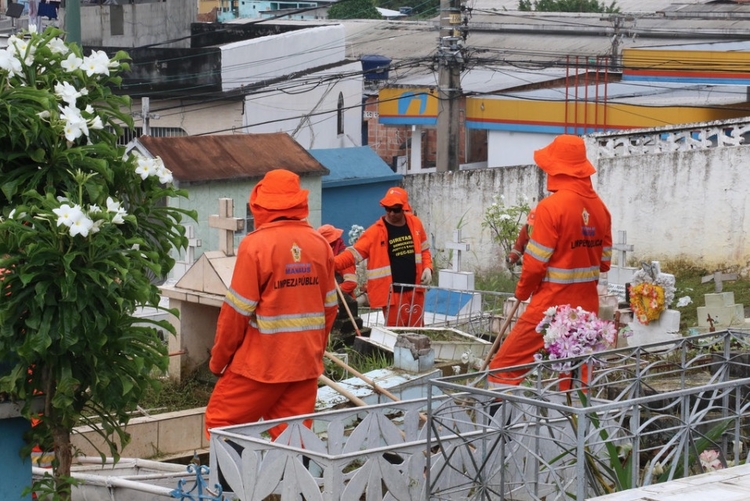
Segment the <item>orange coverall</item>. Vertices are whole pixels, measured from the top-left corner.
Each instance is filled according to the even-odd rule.
[[[600,273],[607,272],[610,268],[612,244],[610,213],[592,187],[590,178],[577,178],[564,175],[548,176],[548,188],[553,194],[539,202],[535,212],[534,229],[526,249],[521,275],[515,291],[516,299],[523,301],[531,297],[530,304],[518,320],[490,364],[490,370],[531,363],[544,344],[543,337],[535,330],[548,307],[569,304],[598,314],[599,300],[597,288]],[[490,373],[489,380],[493,383],[519,384],[527,370]]]
[[[317,393],[317,378],[323,371],[323,356],[338,307],[335,285],[333,256],[329,243],[306,222],[301,220],[278,220],[262,225],[243,239],[239,247],[233,277],[218,319],[216,335],[209,366],[214,374],[223,374],[217,383],[206,410],[206,428],[274,419],[313,412]],[[286,426],[282,424],[269,431],[275,440]]]
[[[382,217],[364,231],[358,240],[335,258],[336,270],[343,270],[367,259],[367,292],[370,304],[373,308],[383,308],[387,318],[387,325],[414,326],[423,326],[424,290],[419,288],[398,294],[391,294],[392,277],[388,252],[388,232]],[[432,260],[427,235],[419,218],[409,213],[404,213],[414,243],[416,276],[418,281],[424,268],[432,269]]]

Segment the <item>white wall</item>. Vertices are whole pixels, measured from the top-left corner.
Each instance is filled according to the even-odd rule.
[[[596,158],[598,173],[592,179],[596,190],[607,205],[612,215],[614,238],[619,230],[627,231],[628,242],[635,246],[628,259],[644,260],[685,258],[712,270],[724,265],[735,266],[746,272],[750,266],[750,203],[747,196],[750,177],[747,160],[750,155],[750,146],[741,145],[741,133],[736,145],[686,151],[663,151],[676,148],[691,138],[689,130],[670,144],[647,147],[642,144],[656,144],[653,137],[640,142],[640,152],[605,159],[597,154],[594,140],[588,154]],[[443,256],[442,264],[446,266],[445,242],[451,240],[454,229],[461,227],[464,240],[471,244],[471,251],[463,256],[464,271],[485,270],[504,265],[497,244],[493,243],[489,230],[481,227],[484,211],[493,201],[493,195],[504,195],[506,205],[516,205],[525,195],[533,206],[546,193],[546,177],[535,164],[443,173],[422,174],[404,177],[404,184],[410,195],[410,202],[425,225],[436,253]],[[728,126],[713,130],[725,131]],[[676,135],[660,133],[662,137]]]
[[[346,147],[361,146],[362,102],[362,88],[361,63],[357,62],[339,66],[326,71],[307,75],[302,78],[288,81],[287,84],[301,83],[293,89],[294,94],[277,91],[261,94],[262,99],[252,94],[246,97],[244,123],[247,133],[286,132],[306,149],[341,148]],[[344,108],[344,134],[338,134],[337,123],[337,111],[339,94],[343,96]],[[355,74],[346,78],[335,78],[328,81],[327,76],[335,74]]]
[[[488,166],[497,167],[533,164],[533,151],[541,148],[549,144],[554,138],[555,134],[546,134],[522,132],[494,131],[490,130],[488,133]]]
[[[98,5],[82,4],[80,9],[81,21],[81,40],[83,45],[123,47],[134,47],[163,42],[169,40],[181,39],[180,41],[169,44],[162,45],[163,48],[185,48],[190,46],[190,24],[197,19],[197,6],[195,2],[187,2],[183,0],[168,0],[160,2],[130,4],[126,2],[118,2],[122,5]],[[123,10],[123,35],[112,36],[110,12],[115,8]],[[60,26],[64,26],[64,8],[60,8]]]
[[[345,31],[342,25],[334,25],[307,29],[232,43],[220,46],[222,56],[222,90],[226,92],[252,83],[264,81],[289,75],[293,73],[342,62],[345,58]]]

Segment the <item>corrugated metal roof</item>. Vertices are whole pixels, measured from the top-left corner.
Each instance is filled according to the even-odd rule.
[[[561,68],[537,69],[526,69],[513,66],[484,69],[472,69],[462,73],[461,78],[461,88],[463,93],[487,93],[504,91],[562,78],[584,71],[581,69],[569,72]],[[403,78],[398,81],[398,85],[414,87],[438,87],[437,74],[427,74]]]
[[[211,135],[203,136],[167,137],[142,136],[136,140],[152,155],[161,157],[166,167],[171,170],[175,179],[184,182],[198,182],[252,178],[259,178],[272,169],[284,168],[300,175],[327,175],[329,171],[286,133]]]
[[[639,82],[630,83],[626,82],[607,83],[607,103],[633,104],[644,106],[657,106],[684,105],[688,103],[693,106],[720,106],[731,105],[744,102],[746,95],[745,87],[738,86],[711,86],[690,84],[668,83],[661,82],[656,85]],[[598,94],[595,86],[591,85],[587,88],[583,86],[567,88],[557,88],[539,89],[530,91],[505,93],[501,96],[482,96],[487,99],[512,99],[550,101],[560,102],[571,96],[603,96],[604,85],[600,84]]]
[[[399,182],[402,178],[401,174],[394,173],[388,164],[381,159],[373,149],[368,146],[356,147],[325,149],[313,149],[308,152],[331,172],[323,178],[323,188],[353,184],[363,184],[390,181]]]
[[[470,62],[479,60],[483,64],[505,64],[523,62],[553,65],[566,62],[569,57],[593,57],[611,54],[614,46],[614,23],[607,15],[568,13],[475,12],[468,21],[468,38],[465,45],[469,50]],[[429,63],[437,52],[439,33],[437,21],[346,20],[341,22],[346,29],[347,57],[354,59],[371,54],[382,55],[393,59],[391,78],[400,79],[407,75],[429,71]],[[750,3],[740,7],[749,17],[701,18],[666,17],[657,14],[625,16],[618,31],[617,48],[641,47],[720,42],[750,38]],[[423,63],[418,67],[400,64],[418,61]]]
[[[616,0],[616,5],[622,13],[647,12],[652,13],[661,11],[671,6],[676,3],[680,4],[684,4],[689,2],[677,2],[674,0]],[[518,0],[468,0],[467,7],[478,9],[513,11],[518,10]],[[710,0],[696,1],[691,2],[697,4],[705,4]],[[611,4],[610,0],[605,0],[603,3],[607,5]]]

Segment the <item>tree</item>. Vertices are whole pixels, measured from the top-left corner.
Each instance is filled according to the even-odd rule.
[[[160,160],[128,155],[116,142],[125,127],[132,128],[128,97],[115,95],[111,88],[121,83],[120,73],[129,69],[124,51],[111,58],[99,50],[84,57],[80,48],[63,42],[61,30],[49,29],[41,34],[32,31],[9,37],[7,48],[0,52],[0,264],[4,294],[0,295],[0,360],[12,363],[12,371],[0,376],[0,390],[25,401],[25,416],[38,419],[29,439],[47,451],[54,450],[53,475],[45,480],[46,488],[55,492],[55,498],[70,498],[71,429],[83,422],[94,426],[107,441],[111,454],[118,459],[118,440],[124,445],[129,439],[123,428],[146,388],[159,385],[153,373],[167,369],[166,345],[159,339],[157,328],[174,332],[168,321],[149,321],[133,316],[138,306],[158,306],[159,292],[150,277],[165,276],[174,264],[172,248],[184,248],[188,242],[179,221],[193,213],[169,206],[166,200],[186,194],[171,186],[172,176]],[[44,400],[43,414],[34,416],[29,402],[35,398]]]
[[[613,0],[608,6],[603,2],[595,0],[519,0],[518,11],[560,12],[588,12],[611,13],[618,13],[620,10],[616,4],[616,0]]]
[[[376,8],[372,0],[340,0],[328,8],[328,19],[382,19],[382,17]]]

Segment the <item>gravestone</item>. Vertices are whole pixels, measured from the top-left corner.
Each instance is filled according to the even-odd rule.
[[[707,330],[712,327],[717,328],[724,328],[732,326],[744,325],[744,305],[735,303],[734,292],[717,292],[713,293],[704,294],[704,298],[705,306],[701,306],[697,307],[697,316],[698,326]]]
[[[233,216],[233,200],[229,198],[219,198],[219,215],[210,215],[208,221],[210,227],[219,229],[219,250],[227,256],[235,256],[234,241],[235,233],[244,229],[244,219]]]
[[[638,346],[653,343],[676,340],[683,336],[679,333],[680,323],[680,311],[669,309],[669,304],[666,304],[666,309],[661,314],[657,320],[651,321],[647,324],[643,324],[633,315],[629,325],[632,331],[632,335],[626,339],[629,346]],[[654,277],[671,278],[672,282],[674,281],[674,276],[670,274],[662,273],[658,261],[654,261],[649,265],[644,265]]]
[[[462,290],[473,290],[475,286],[474,283],[474,276],[473,272],[465,272],[461,271],[461,253],[470,251],[470,244],[462,241],[461,230],[458,229],[453,231],[453,241],[445,243],[445,248],[453,251],[450,269],[443,269],[439,270],[439,275],[438,286],[442,288]]]
[[[195,262],[195,252],[196,248],[201,247],[202,243],[201,239],[195,238],[195,229],[193,225],[185,225],[186,232],[186,236],[188,239],[188,244],[185,255],[185,259],[176,261],[171,274],[173,280],[179,280]]]
[[[424,315],[423,319],[425,325],[450,323],[460,318],[466,318],[481,311],[481,295],[474,291],[475,284],[473,272],[467,272],[461,271],[461,254],[470,250],[470,244],[462,241],[461,229],[453,231],[453,241],[445,243],[445,247],[453,251],[450,269],[439,269],[438,288],[428,288],[425,293]]]
[[[232,199],[224,198],[219,200],[220,207],[219,215],[209,216],[209,225],[219,229],[219,250],[204,252],[176,283],[166,284],[161,287],[162,295],[169,298],[169,306],[178,310],[179,318],[170,315],[169,319],[175,329],[175,335],[169,337],[169,351],[171,355],[168,372],[171,378],[177,381],[205,363],[210,358],[210,350],[213,345],[218,315],[231,280],[236,260],[234,248],[234,232],[244,229],[244,219],[232,217],[233,203]]]
[[[627,231],[617,231],[617,242],[612,245],[613,255],[617,255],[617,265],[612,265],[607,275],[607,290],[609,294],[615,295],[620,303],[626,302],[626,290],[627,284],[631,282],[634,274],[639,268],[626,266],[627,262],[627,252],[631,252],[635,249],[632,244],[627,244]]]

